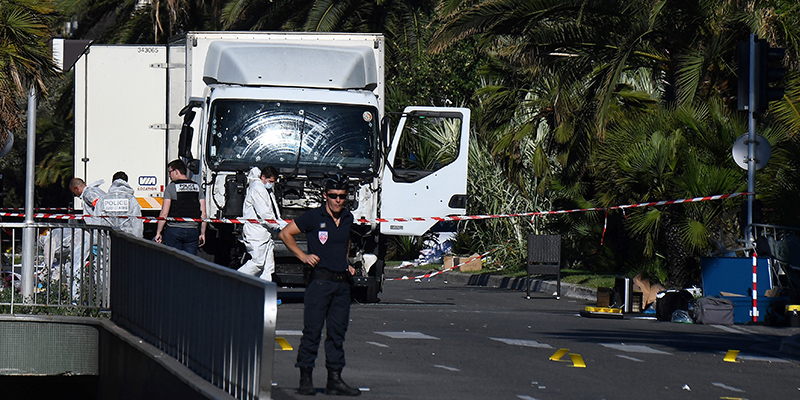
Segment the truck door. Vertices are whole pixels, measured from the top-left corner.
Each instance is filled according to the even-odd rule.
[[[381,218],[437,217],[466,214],[466,199],[470,110],[465,108],[407,107],[400,120],[389,150],[382,180]],[[426,219],[422,221],[394,222],[381,223],[381,234],[420,236],[438,221]]]
[[[166,169],[166,71],[166,47],[157,45],[120,46],[106,45],[91,45],[75,64],[75,176],[83,178],[88,183],[101,179],[105,180],[104,190],[110,185],[113,173],[124,170],[129,177],[128,182],[133,189],[143,211],[160,209]],[[76,198],[75,204],[79,209],[81,202]]]

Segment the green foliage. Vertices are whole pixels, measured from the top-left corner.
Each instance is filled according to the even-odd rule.
[[[547,194],[540,193],[537,189],[537,178],[530,173],[530,169],[523,170],[519,176],[509,177],[506,172],[502,163],[492,157],[485,143],[476,137],[470,142],[470,162],[468,186],[469,199],[468,204],[468,214],[486,214],[493,215],[548,210],[551,204]],[[543,233],[546,217],[534,217],[532,222],[527,218],[514,217],[462,222],[459,229],[463,231],[459,236],[456,247],[466,247],[464,243],[473,243],[472,252],[479,253],[494,250],[487,259],[489,268],[513,271],[518,271],[525,266],[527,236],[529,232]],[[523,144],[523,154],[529,154],[533,149],[533,144],[526,140]]]
[[[401,111],[406,105],[456,106],[467,106],[472,104],[473,95],[479,86],[478,72],[485,61],[472,41],[465,41],[445,52],[432,54],[405,47],[398,47],[387,61],[386,108],[391,111]]]
[[[423,242],[422,237],[412,236],[391,236],[389,240],[387,252],[387,258],[391,260],[407,261],[416,260],[420,253],[423,248]]]

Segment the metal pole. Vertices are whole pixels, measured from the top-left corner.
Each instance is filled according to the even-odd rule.
[[[757,62],[756,45],[757,36],[751,33],[749,41],[749,61],[750,65],[749,72],[749,80],[748,133],[748,156],[747,163],[748,167],[747,200],[747,223],[745,231],[745,238],[748,247],[753,247],[755,242],[752,230],[753,216],[753,203],[755,196],[755,176],[756,168],[755,151],[756,129],[756,121],[754,116],[756,104],[756,70],[755,66]]]
[[[752,290],[751,294],[752,296],[752,309],[751,314],[753,322],[757,322],[758,318],[757,297],[757,253],[754,248],[752,255],[753,270],[752,285]]]
[[[34,178],[35,164],[36,122],[36,96],[35,87],[31,84],[28,97],[27,144],[26,171],[25,204],[25,213],[23,233],[22,254],[21,291],[23,303],[28,304],[33,302],[35,246],[36,229],[33,225]]]

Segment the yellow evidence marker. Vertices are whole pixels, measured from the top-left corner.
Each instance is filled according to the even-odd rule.
[[[573,363],[573,367],[581,368],[585,368],[586,366],[582,358],[579,354],[571,353],[569,355]]]
[[[560,360],[563,356],[569,352],[569,349],[561,348],[548,359],[551,361],[560,361]]]
[[[723,360],[726,362],[730,362],[735,363],[740,362],[736,360],[737,356],[738,356],[739,350],[729,350],[725,356]]]
[[[275,340],[281,348],[281,350],[285,350],[284,351],[293,349],[292,347],[285,338],[281,337],[275,337]]]

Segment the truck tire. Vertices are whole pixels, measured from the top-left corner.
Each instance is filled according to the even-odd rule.
[[[365,293],[364,300],[365,303],[378,303],[380,300],[378,296],[380,289],[380,283],[376,280],[375,282],[371,282],[365,289]]]
[[[380,258],[373,267],[370,275],[374,274],[375,280],[370,282],[370,283],[365,289],[364,303],[377,303],[380,301],[379,297],[379,293],[382,292],[384,277],[384,272],[385,262]]]

